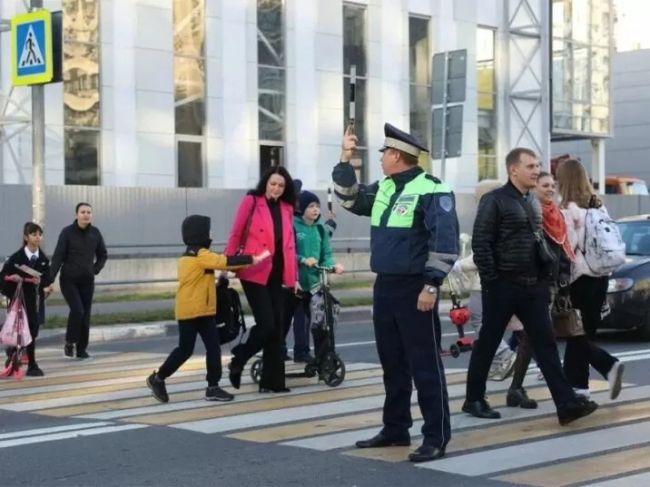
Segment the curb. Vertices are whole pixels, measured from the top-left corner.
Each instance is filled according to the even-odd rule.
[[[160,322],[130,323],[117,325],[111,325],[91,326],[90,330],[89,341],[92,343],[103,343],[112,341],[133,339],[136,338],[147,338],[171,336],[177,336],[177,321],[162,321]],[[38,339],[40,344],[50,344],[63,343],[66,331],[65,328],[43,329],[39,334]],[[366,313],[371,316],[372,306],[349,306],[341,309],[340,315]],[[447,299],[440,302],[440,311],[441,316],[447,314],[452,304]],[[254,324],[254,320],[252,315],[246,315],[245,318],[247,324]]]

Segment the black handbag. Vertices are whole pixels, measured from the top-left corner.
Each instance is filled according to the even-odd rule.
[[[557,295],[553,303],[551,310],[551,315],[555,336],[559,338],[563,338],[581,336],[585,334],[580,312],[573,307],[569,296],[565,296]]]
[[[217,300],[217,310],[215,318],[218,326],[218,331],[221,344],[229,343],[240,336],[240,341],[246,331],[246,326],[241,302],[237,291],[229,286],[229,280],[223,276],[219,278],[216,288]]]

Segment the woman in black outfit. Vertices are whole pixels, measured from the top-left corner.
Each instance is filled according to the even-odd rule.
[[[23,227],[23,246],[6,261],[0,273],[0,283],[2,287],[2,293],[11,300],[14,295],[18,282],[23,281],[23,291],[25,310],[27,315],[29,329],[32,336],[32,341],[26,348],[28,360],[27,376],[44,376],[36,361],[35,350],[35,343],[40,326],[44,321],[45,298],[52,292],[52,281],[50,277],[50,266],[48,258],[40,248],[43,231],[39,225],[28,221]],[[35,278],[17,268],[19,265],[24,265],[37,271],[41,274],[41,278]],[[13,349],[7,349],[7,356],[11,356]]]
[[[249,192],[242,200],[237,211],[225,251],[226,255],[258,255],[265,251],[270,252],[271,257],[256,265],[236,271],[257,324],[252,328],[247,341],[234,347],[229,376],[233,387],[239,388],[243,369],[247,361],[259,351],[263,350],[263,367],[259,387],[260,392],[289,392],[285,382],[283,316],[283,285],[293,290],[296,284],[297,269],[293,220],[293,213],[295,205],[295,193],[291,177],[284,167],[277,166],[268,170],[262,177],[256,189]]]
[[[76,358],[86,360],[89,356],[86,351],[88,344],[92,300],[94,291],[94,278],[103,268],[107,259],[107,252],[103,237],[100,231],[91,224],[92,218],[92,207],[87,203],[77,203],[75,222],[61,231],[51,263],[51,277],[53,281],[61,268],[60,288],[63,295],[70,309],[67,326],[64,350],[64,355],[69,358],[73,357],[76,344]]]

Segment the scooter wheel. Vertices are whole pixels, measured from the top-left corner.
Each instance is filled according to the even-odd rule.
[[[257,359],[252,363],[250,371],[251,379],[252,379],[254,383],[259,384],[261,378],[263,365],[262,359]]]
[[[336,355],[333,359],[333,371],[329,373],[325,379],[325,383],[331,387],[336,387],[342,383],[345,377],[346,370],[344,362]]]
[[[451,355],[453,358],[457,358],[460,354],[461,352],[460,347],[456,344],[452,344],[449,349],[449,351]]]

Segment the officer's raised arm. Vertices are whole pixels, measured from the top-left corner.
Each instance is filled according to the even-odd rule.
[[[341,155],[339,164],[335,166],[332,173],[332,177],[334,184],[334,191],[342,207],[353,213],[363,216],[370,216],[378,186],[377,182],[369,185],[359,184],[354,169],[349,162],[352,157],[353,151],[356,149],[358,140],[350,126],[346,130],[343,138]]]

